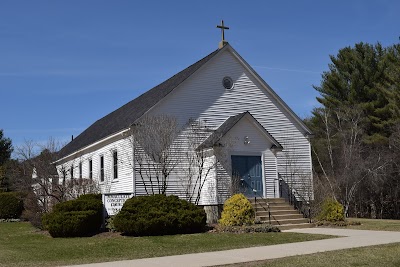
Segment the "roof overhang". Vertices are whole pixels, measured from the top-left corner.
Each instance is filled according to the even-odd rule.
[[[213,148],[214,147],[222,146],[221,142],[223,137],[237,124],[244,119],[248,119],[253,125],[255,127],[261,132],[266,139],[272,143],[271,150],[275,153],[284,149],[279,142],[250,114],[251,113],[247,111],[230,117],[223,123],[207,138],[196,148],[196,151]]]

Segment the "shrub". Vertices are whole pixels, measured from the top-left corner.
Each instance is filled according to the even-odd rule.
[[[23,202],[20,194],[16,192],[3,192],[5,193],[0,193],[0,219],[16,219],[20,217],[22,213],[23,209]]]
[[[90,236],[97,233],[102,223],[102,218],[98,216],[97,212],[93,210],[86,211],[80,211],[58,212],[54,212],[43,215],[43,223],[46,227],[52,237],[75,237]]]
[[[92,193],[88,194],[85,194],[78,197],[78,199],[83,200],[89,199],[93,199],[102,201],[102,194],[97,194]]]
[[[90,194],[92,195],[84,195],[76,199],[56,204],[52,212],[44,215],[42,221],[44,228],[47,229],[52,237],[68,237],[89,236],[99,232],[103,219],[103,205],[101,199],[96,195]]]
[[[93,210],[97,211],[102,214],[103,210],[103,205],[101,199],[100,200],[93,198],[83,198],[79,197],[78,199],[68,201],[56,204],[53,209],[53,211],[58,212],[79,211],[84,211]]]
[[[223,209],[219,223],[224,226],[234,226],[249,225],[254,224],[255,218],[255,212],[249,200],[242,194],[236,194],[224,202]]]
[[[332,198],[326,198],[322,204],[321,211],[317,217],[318,221],[330,221],[328,222],[344,221],[345,218],[344,213],[344,209],[342,205],[336,200]]]
[[[179,234],[200,232],[205,229],[206,221],[206,214],[203,209],[185,200],[181,200],[177,196],[155,195],[150,196],[140,196],[129,199],[125,202],[120,212],[114,218],[113,223],[116,229],[126,235],[142,236],[149,235]]]

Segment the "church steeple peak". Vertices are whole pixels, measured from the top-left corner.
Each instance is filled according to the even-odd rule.
[[[219,49],[223,48],[224,46],[225,45],[229,43],[225,40],[225,37],[224,30],[228,30],[230,28],[225,26],[224,27],[224,22],[225,21],[221,20],[221,25],[217,25],[216,27],[221,29],[222,37],[220,42],[219,43]]]

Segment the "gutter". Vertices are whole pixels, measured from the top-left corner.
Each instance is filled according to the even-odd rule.
[[[68,155],[53,162],[50,164],[55,164],[61,161],[65,160],[90,148],[100,144],[106,141],[116,137],[119,135],[124,136],[125,133],[129,131],[129,128],[128,128],[111,135],[100,140],[87,146],[80,149],[71,154]]]

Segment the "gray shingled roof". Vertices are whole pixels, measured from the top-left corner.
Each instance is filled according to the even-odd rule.
[[[240,113],[237,115],[229,117],[226,121],[217,128],[205,141],[196,148],[196,150],[211,148],[215,146],[215,145],[219,145],[219,143],[222,137],[229,132],[232,128],[237,123],[247,114],[249,114],[259,125],[271,139],[273,142],[275,147],[278,148],[282,148],[282,147],[276,139],[260,124],[259,123],[247,110],[246,112]]]
[[[202,59],[158,85],[116,110],[95,122],[88,128],[60,150],[57,158],[60,159],[71,154],[76,151],[113,134],[127,128],[174,89],[194,73],[201,67],[218,53],[220,50],[219,48]]]

